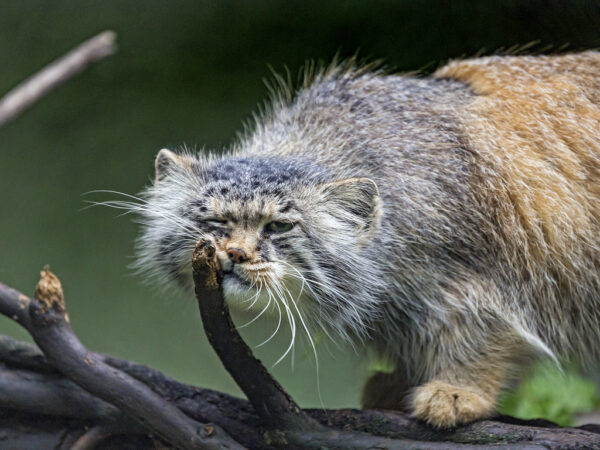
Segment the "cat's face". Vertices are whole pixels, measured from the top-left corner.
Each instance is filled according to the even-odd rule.
[[[350,292],[361,264],[360,255],[375,230],[379,207],[377,187],[370,179],[361,178],[333,181],[325,171],[309,162],[285,159],[237,158],[209,161],[164,150],[157,156],[155,184],[146,191],[147,202],[142,212],[144,229],[138,244],[141,267],[179,281],[183,285],[191,285],[191,254],[196,242],[202,238],[213,240],[224,275],[223,290],[229,306],[254,309],[258,312],[270,311],[284,316],[296,316],[314,307],[320,310],[324,320],[331,320],[342,311],[355,315],[360,313],[361,307],[350,303]]]
[[[201,200],[197,201],[191,209],[195,215],[195,221],[203,236],[212,240],[216,249],[216,254],[223,270],[224,277],[223,286],[225,296],[229,304],[234,307],[241,306],[264,309],[270,303],[271,310],[276,310],[275,295],[291,297],[297,302],[301,294],[298,289],[301,284],[297,273],[298,257],[292,249],[301,245],[306,238],[304,218],[298,204],[299,199],[281,189],[260,192],[249,190],[235,182],[220,180],[216,182],[207,182]]]

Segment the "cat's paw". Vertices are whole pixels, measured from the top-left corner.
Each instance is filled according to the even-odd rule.
[[[432,381],[416,389],[412,398],[413,416],[423,420],[433,426],[440,428],[450,428],[462,423],[466,423],[492,415],[494,411],[494,401],[478,391],[464,387],[459,387],[439,381]]]

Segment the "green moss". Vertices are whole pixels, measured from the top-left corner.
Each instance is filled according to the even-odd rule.
[[[388,360],[384,358],[378,358],[370,361],[369,366],[369,370],[374,373],[376,372],[385,373],[391,373],[395,370],[395,366]]]
[[[500,402],[500,412],[509,415],[525,419],[544,418],[565,426],[571,426],[574,422],[575,413],[589,412],[600,407],[600,399],[598,391],[594,383],[581,377],[574,369],[568,369],[564,373],[551,365],[547,364],[538,366],[529,378],[525,380],[517,390],[503,396]]]

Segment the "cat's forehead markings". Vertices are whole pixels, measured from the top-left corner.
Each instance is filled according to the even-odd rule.
[[[212,200],[212,204],[213,210],[217,211],[221,207],[221,203],[218,199],[214,198]]]
[[[226,200],[216,197],[211,197],[211,208],[216,215],[227,215],[235,217],[255,218],[259,220],[263,217],[273,216],[280,208],[280,203],[277,199],[259,198],[255,198],[251,200],[244,201],[239,199],[231,200]]]
[[[291,200],[286,200],[281,206],[279,210],[280,213],[284,213],[288,212],[292,209],[295,208],[295,205],[293,201]]]
[[[265,215],[270,216],[274,214],[276,210],[277,204],[278,203],[274,201],[270,201],[266,203],[265,208]]]

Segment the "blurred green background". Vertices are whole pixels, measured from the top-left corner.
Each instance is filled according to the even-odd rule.
[[[536,50],[586,49],[600,46],[600,6],[599,2],[529,1],[462,2],[450,1],[213,1],[4,1],[0,6],[0,93],[6,91],[56,57],[100,31],[113,28],[118,34],[119,52],[56,90],[0,132],[0,280],[31,294],[42,266],[48,262],[64,283],[73,328],[89,348],[146,363],[182,381],[240,394],[205,341],[194,299],[175,293],[163,293],[144,285],[129,270],[136,228],[131,219],[106,208],[83,209],[86,191],[105,188],[135,194],[152,178],[153,159],[159,148],[183,146],[218,149],[228,146],[243,122],[268,95],[262,79],[270,77],[269,65],[281,73],[286,66],[294,75],[307,59],[330,61],[336,53],[381,60],[400,71],[421,69],[429,72],[448,59],[490,53],[537,41]],[[360,387],[368,375],[368,363],[346,347],[325,343],[319,346],[321,401],[326,407],[358,406]],[[302,406],[320,406],[314,360],[298,349],[293,370],[288,357],[273,372]],[[538,396],[550,395],[550,404],[560,407],[575,397],[589,399],[592,404],[571,409],[588,409],[599,406],[586,382],[578,380],[572,396],[563,376],[541,377],[519,397],[539,406]],[[281,335],[278,340],[256,351],[269,367],[284,350],[289,336]],[[510,413],[556,416],[549,407],[536,410],[513,398],[505,402]],[[244,330],[249,342],[257,344],[270,334],[272,325],[260,321]],[[0,318],[0,332],[26,339],[26,334],[4,318]]]

